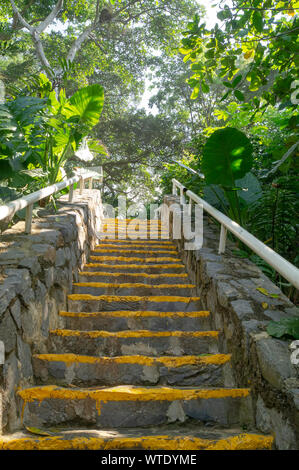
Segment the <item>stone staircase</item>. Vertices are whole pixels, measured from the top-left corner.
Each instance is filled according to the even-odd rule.
[[[233,381],[229,354],[220,354],[218,347],[219,331],[209,331],[209,312],[201,310],[200,300],[195,293],[195,286],[190,284],[184,267],[173,243],[164,239],[163,227],[158,224],[155,233],[156,239],[130,239],[131,232],[118,227],[115,239],[104,239],[95,249],[68,298],[68,311],[60,312],[65,327],[50,332],[48,354],[35,355],[33,362],[36,386],[18,391],[24,431],[0,438],[0,449],[45,450],[108,450],[135,449],[158,450],[271,449],[274,437],[256,433],[253,427],[250,390],[236,388]],[[104,231],[113,232],[115,220],[107,219]],[[143,234],[149,234],[148,224],[144,221]]]

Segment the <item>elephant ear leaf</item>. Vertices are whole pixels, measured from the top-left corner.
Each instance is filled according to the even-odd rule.
[[[299,341],[299,317],[296,318],[285,318],[277,322],[273,321],[270,322],[267,328],[268,335],[278,338],[292,338]]]
[[[97,84],[94,84],[81,89],[76,92],[69,100],[64,106],[63,113],[70,119],[78,123],[86,126],[91,129],[97,124],[101,115],[104,103],[104,91],[103,87]]]
[[[207,184],[217,184],[227,188],[236,188],[235,181],[244,177],[250,170],[253,164],[253,148],[249,140],[245,134],[237,129],[228,127],[214,132],[207,141],[203,150],[203,155],[201,168],[205,176]]]

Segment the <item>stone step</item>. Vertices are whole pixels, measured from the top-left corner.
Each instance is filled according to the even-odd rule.
[[[141,234],[136,233],[126,232],[110,231],[112,232],[98,232],[98,237],[102,242],[106,241],[108,242],[114,239],[118,240],[120,242],[127,241],[125,242],[131,241],[135,243],[139,241],[143,241],[148,244],[149,242],[154,241],[161,243],[165,241],[169,241],[169,237],[167,233],[160,234],[162,233],[157,233],[145,232]]]
[[[216,355],[186,356],[175,357],[171,356],[153,357],[139,355],[135,356],[101,357],[86,356],[70,354],[43,354],[33,356],[33,368],[35,376],[39,382],[45,384],[72,385],[88,387],[93,386],[111,386],[120,384],[137,385],[160,385],[206,387],[221,387],[232,384],[226,384],[226,377],[232,373],[225,370],[230,367],[230,355],[220,354]]]
[[[123,219],[111,218],[107,218],[102,220],[102,224],[124,224],[124,223],[128,224],[137,223],[141,225],[147,225],[152,224],[159,225],[163,225],[161,219],[136,219],[138,218],[130,219]]]
[[[159,235],[163,238],[170,239],[168,230],[162,227],[154,227],[146,226],[138,228],[139,227],[123,226],[116,226],[110,225],[101,227],[100,232],[101,235],[116,233],[122,234],[122,238],[126,238],[133,239],[136,237],[145,237],[150,234],[154,235]]]
[[[165,226],[160,225],[140,224],[142,225],[134,224],[105,224],[100,227],[100,230],[103,232],[116,230],[119,231],[136,232],[140,232],[140,233],[149,231],[156,232],[168,232],[168,228]]]
[[[134,282],[139,283],[152,285],[153,284],[184,284],[188,283],[188,273],[176,273],[172,274],[168,273],[153,274],[149,274],[142,272],[95,272],[81,271],[79,275],[80,282],[92,282],[117,283],[130,283]]]
[[[173,254],[178,257],[178,252],[176,247],[168,245],[164,246],[159,244],[149,245],[145,240],[144,244],[124,244],[108,243],[104,243],[95,247],[94,252],[97,253],[111,253],[116,252],[123,256],[123,253],[154,254],[158,254],[162,253]]]
[[[84,266],[84,271],[93,272],[104,272],[117,270],[117,272],[125,273],[130,272],[138,272],[143,273],[145,270],[147,274],[151,274],[164,273],[164,274],[171,273],[185,273],[185,265],[177,263],[167,264],[134,264],[129,263],[125,264],[112,264],[107,262],[99,263],[94,263],[89,263]]]
[[[98,232],[99,239],[108,241],[115,238],[121,241],[128,240],[135,241],[139,241],[143,240],[146,244],[150,241],[169,241],[169,235],[166,233],[155,232],[157,233],[147,232],[140,233],[134,232],[123,232],[114,230],[116,231],[104,232]]]
[[[138,311],[154,311],[158,309],[162,312],[178,311],[189,312],[202,310],[200,301],[200,297],[172,296],[122,296],[102,295],[98,296],[83,294],[68,294],[68,310],[75,312],[109,311],[135,310]]]
[[[99,429],[156,426],[177,421],[184,422],[190,418],[194,419],[202,423],[210,422],[224,426],[243,425],[252,426],[250,414],[251,402],[249,389],[212,388],[152,387],[139,387],[127,385],[101,388],[65,388],[51,385],[27,388],[17,392],[19,396],[24,425],[38,427],[75,424],[93,426]]]
[[[168,237],[161,240],[161,237],[157,237],[153,236],[149,238],[145,235],[145,239],[137,238],[136,237],[132,238],[125,238],[127,237],[121,238],[118,237],[113,239],[112,232],[108,237],[105,231],[103,238],[99,238],[100,243],[94,247],[101,247],[107,244],[120,245],[120,246],[125,245],[134,246],[139,247],[144,245],[144,244],[150,248],[154,248],[158,246],[168,248],[178,248]]]
[[[132,222],[126,223],[128,224],[121,222],[122,223],[112,222],[104,222],[100,225],[102,230],[112,229],[115,227],[120,229],[121,230],[127,229],[128,230],[141,230],[139,231],[152,229],[153,230],[167,230],[168,228],[166,224],[148,223],[149,224],[137,223],[130,221]]]
[[[130,256],[117,256],[109,255],[105,256],[100,254],[95,254],[90,256],[90,260],[93,262],[100,263],[105,262],[105,263],[109,262],[109,264],[138,264],[138,263],[143,265],[146,264],[164,264],[162,263],[168,264],[172,263],[176,264],[181,263],[181,259],[177,257],[168,256],[151,256],[147,255],[147,256],[138,255]]]
[[[117,239],[113,240],[113,239],[100,240],[100,244],[95,245],[95,248],[100,248],[109,245],[124,247],[132,247],[141,248],[145,246],[149,248],[159,248],[172,249],[170,248],[177,249],[176,245],[171,241],[167,240],[145,240]]]
[[[169,425],[143,429],[116,429],[112,431],[76,428],[67,430],[59,429],[45,429],[50,435],[43,438],[26,431],[0,437],[0,450],[42,450],[46,451],[73,450],[88,450],[92,451],[99,450],[111,451],[116,450],[166,450],[170,451],[193,450],[228,450],[232,451],[249,450],[272,450],[274,443],[274,437],[255,432],[245,432],[239,428],[228,429],[187,424]],[[183,464],[184,460],[179,463]]]
[[[161,295],[170,296],[174,294],[181,296],[191,296],[196,293],[196,286],[192,284],[150,284],[133,282],[131,283],[112,283],[94,282],[88,281],[90,282],[83,282],[73,283],[73,294],[86,294],[98,296],[99,295],[113,295],[115,296],[120,295],[135,296],[133,295],[144,296],[148,295],[150,296]]]
[[[191,332],[173,331],[167,332],[143,330],[125,330],[116,332],[106,331],[89,331],[75,330],[57,329],[50,331],[49,344],[49,351],[56,353],[63,353],[82,354],[90,356],[107,356],[111,357],[125,355],[139,355],[154,356],[169,355],[173,356],[207,354],[205,353],[218,353],[218,331]]]
[[[210,329],[210,315],[208,311],[187,312],[170,312],[148,311],[127,311],[95,312],[69,312],[61,311],[60,315],[64,320],[65,329],[84,330],[92,331],[97,330],[116,331],[127,330],[137,330],[166,331],[205,331]]]
[[[96,256],[100,255],[101,256],[106,255],[110,256],[110,255],[130,257],[152,257],[156,256],[161,257],[178,256],[178,251],[174,248],[160,248],[153,247],[155,248],[149,247],[127,247],[127,245],[123,246],[111,247],[111,245],[107,243],[107,247],[103,246],[99,248],[95,248],[91,253],[92,256]]]

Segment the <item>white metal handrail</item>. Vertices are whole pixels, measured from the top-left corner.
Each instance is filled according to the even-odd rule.
[[[186,195],[189,199],[189,212],[192,208],[192,202],[201,205],[206,212],[208,213],[221,224],[221,229],[219,247],[219,254],[225,253],[227,231],[231,232],[234,235],[246,245],[255,253],[267,262],[272,267],[294,286],[299,290],[299,269],[277,253],[239,225],[239,224],[228,217],[209,204],[193,192],[189,190],[176,179],[172,179],[173,187],[173,195],[177,195],[177,188],[180,192],[180,203],[184,205]]]
[[[103,176],[102,172],[91,172],[91,168],[84,172],[84,168],[82,172],[72,177],[42,189],[0,206],[0,221],[5,219],[10,220],[12,219],[16,212],[25,208],[26,209],[25,226],[25,233],[31,233],[33,205],[41,200],[54,194],[70,186],[69,198],[69,202],[73,202],[73,195],[74,185],[79,182],[80,184],[80,194],[82,194],[85,180],[88,180],[90,190],[92,187],[92,183],[93,179],[102,180]]]

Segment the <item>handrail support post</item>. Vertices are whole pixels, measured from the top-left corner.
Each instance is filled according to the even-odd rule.
[[[84,180],[81,176],[80,181],[80,195],[82,195],[84,187]]]
[[[26,207],[25,225],[25,232],[26,234],[30,234],[31,233],[32,223],[32,216],[33,204],[31,204]]]
[[[221,226],[221,230],[220,235],[219,248],[218,253],[221,254],[225,253],[226,247],[227,233],[227,229],[222,223]]]
[[[181,186],[180,189],[180,203],[181,205],[185,204],[184,188]]]
[[[74,185],[72,185],[70,186],[69,197],[69,202],[72,203],[73,201]]]
[[[188,210],[188,214],[191,218],[192,212],[192,199],[190,196],[189,201]]]
[[[174,181],[173,183],[172,190],[172,194],[175,196],[177,196],[177,187]]]

